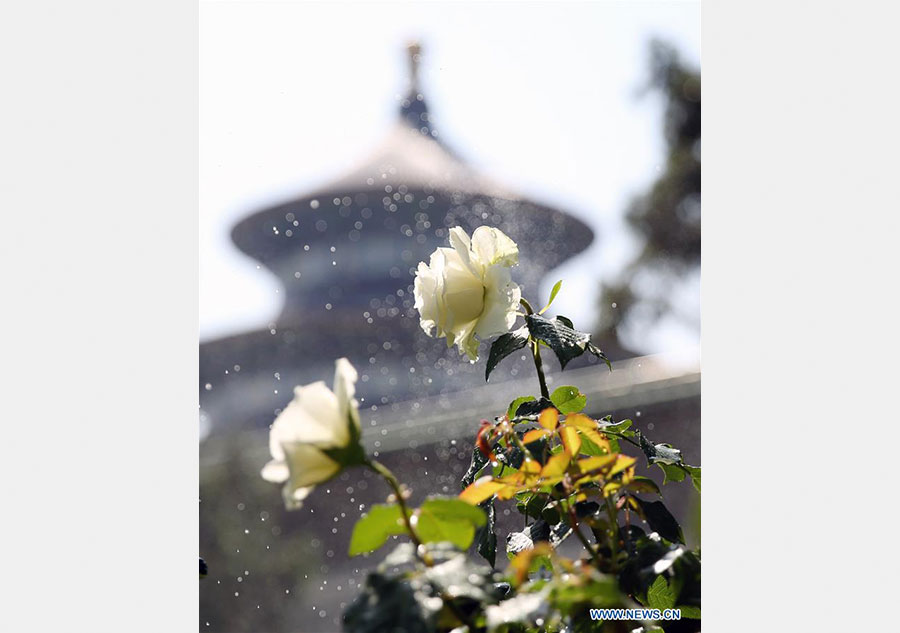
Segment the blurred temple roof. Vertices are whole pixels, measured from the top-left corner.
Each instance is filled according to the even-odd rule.
[[[290,387],[331,376],[334,359],[345,355],[361,372],[360,394],[367,402],[388,403],[466,389],[483,383],[482,370],[460,361],[455,350],[448,351],[443,340],[430,339],[420,330],[413,306],[412,285],[416,265],[440,246],[446,246],[449,227],[460,225],[469,233],[482,224],[497,227],[519,243],[523,256],[512,277],[527,291],[535,293],[547,271],[587,248],[595,236],[588,226],[570,214],[523,197],[490,180],[469,166],[438,136],[418,82],[419,45],[409,45],[409,89],[400,106],[398,119],[381,144],[347,174],[316,190],[254,213],[237,223],[231,232],[235,245],[278,275],[284,287],[285,304],[276,322],[258,330],[203,343],[200,350],[200,403],[214,430],[269,426],[274,413],[290,399]],[[513,360],[496,373],[496,381],[516,374],[518,361]]]

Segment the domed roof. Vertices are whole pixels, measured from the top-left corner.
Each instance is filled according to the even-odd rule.
[[[436,247],[446,246],[450,227],[459,226],[470,233],[482,224],[497,227],[518,243],[523,256],[511,274],[524,290],[535,294],[547,271],[588,247],[594,235],[588,226],[568,213],[526,199],[480,174],[451,151],[435,131],[417,80],[418,47],[410,47],[410,86],[396,122],[381,143],[347,174],[312,192],[252,214],[233,227],[234,244],[270,269],[282,281],[284,302],[280,315],[266,327],[201,345],[201,405],[217,427],[267,426],[273,410],[284,405],[283,396],[270,387],[274,370],[285,384],[306,384],[329,372],[334,358],[347,357],[356,367],[369,367],[375,359],[379,371],[369,371],[358,386],[360,399],[385,402],[466,389],[483,381],[483,368],[458,362],[444,340],[426,337],[415,315],[412,287],[417,262],[427,261]],[[206,379],[228,375],[229,389],[207,391],[202,388]],[[498,381],[515,374],[518,361],[511,361],[491,377]]]
[[[239,222],[232,231],[232,237],[239,249],[268,264],[280,249],[273,241],[278,242],[279,233],[272,230],[283,224],[285,216],[290,215],[299,223],[284,228],[295,234],[303,232],[303,224],[321,222],[322,208],[332,211],[332,200],[342,211],[349,197],[356,205],[376,208],[382,200],[391,212],[397,212],[404,199],[418,201],[429,197],[443,199],[445,211],[464,201],[484,200],[494,211],[502,207],[509,221],[509,212],[515,208],[526,214],[543,216],[567,236],[563,259],[585,249],[593,239],[593,233],[589,227],[571,215],[527,199],[480,173],[454,153],[438,136],[419,85],[418,68],[421,50],[418,44],[408,46],[409,58],[409,88],[400,108],[398,119],[382,141],[344,175],[300,197],[261,211]],[[415,205],[414,212],[422,208]]]

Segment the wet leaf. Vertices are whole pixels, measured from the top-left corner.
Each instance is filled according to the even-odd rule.
[[[494,585],[493,570],[486,566],[478,564],[468,560],[465,555],[460,554],[451,558],[447,561],[426,569],[424,573],[425,579],[437,590],[450,598],[469,598],[478,602],[492,602],[496,596]]]
[[[517,412],[520,406],[524,403],[537,400],[532,396],[523,396],[518,398],[517,398],[512,402],[508,408],[507,413],[507,417],[511,420],[517,416]]]
[[[469,468],[462,478],[461,481],[464,487],[469,485],[477,478],[478,474],[488,462],[488,459],[477,446],[473,450],[473,452]]]
[[[507,536],[506,551],[508,556],[511,558],[523,551],[533,548],[534,544],[530,534],[526,531],[519,532],[510,532]]]
[[[550,607],[547,598],[549,587],[538,592],[530,593],[523,593],[504,601],[497,605],[488,606],[485,611],[485,619],[488,632],[500,629],[520,631],[522,626],[529,626],[537,622],[542,616],[546,615]],[[512,629],[507,629],[505,625],[513,625]]]
[[[559,316],[549,320],[539,315],[532,314],[525,317],[528,330],[533,338],[548,345],[557,357],[563,369],[573,359],[583,354],[590,341],[590,335],[573,329],[569,320]]]
[[[492,343],[485,369],[485,380],[487,381],[491,373],[503,359],[525,346],[528,342],[529,334],[527,326],[523,326],[517,330],[501,335]]]
[[[485,510],[487,519],[486,524],[480,528],[477,537],[477,552],[493,567],[495,567],[497,538],[495,529],[496,521],[496,510],[493,501],[483,503],[481,507]]]
[[[682,464],[681,451],[666,444],[654,444],[648,440],[643,433],[638,432],[639,441],[641,448],[648,460],[649,464],[657,463],[672,464]]]
[[[520,419],[536,419],[537,415],[546,409],[553,407],[553,403],[549,400],[543,397],[538,400],[533,399],[526,401],[519,405],[514,417]]]
[[[406,633],[430,633],[435,630],[437,615],[443,607],[443,601],[432,599],[421,582],[416,579],[409,581],[399,578],[392,578],[380,573],[375,573],[368,576],[364,589],[343,613],[343,630],[349,633],[382,633],[386,631],[402,631]]]

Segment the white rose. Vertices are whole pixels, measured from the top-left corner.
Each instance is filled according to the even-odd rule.
[[[498,229],[482,226],[474,231],[471,240],[461,226],[450,229],[450,248],[439,248],[431,255],[429,265],[419,262],[414,285],[415,308],[420,312],[420,326],[430,336],[447,338],[448,347],[457,344],[461,353],[466,353],[472,361],[477,360],[479,342],[473,337],[483,339],[508,332],[514,324],[521,296],[519,286],[511,281],[510,268],[518,263],[518,248],[515,242]]]
[[[272,460],[265,465],[261,473],[263,478],[274,483],[285,483],[283,490],[285,503],[288,509],[298,509],[315,486],[332,478],[345,466],[360,463],[366,459],[359,441],[360,427],[357,402],[354,397],[357,372],[346,358],[337,359],[333,392],[321,381],[304,386],[295,387],[293,399],[275,420],[270,429],[269,444]]]

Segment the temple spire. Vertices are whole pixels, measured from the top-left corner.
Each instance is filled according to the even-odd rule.
[[[422,93],[419,80],[419,72],[422,50],[421,44],[417,41],[412,41],[407,45],[409,86],[406,95],[402,100],[400,113],[403,121],[408,125],[423,134],[432,138],[436,136],[430,122],[429,112]]]
[[[419,92],[419,65],[421,57],[421,44],[417,41],[412,41],[407,46],[409,70],[409,80],[410,92]]]

